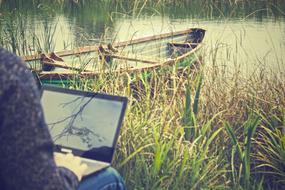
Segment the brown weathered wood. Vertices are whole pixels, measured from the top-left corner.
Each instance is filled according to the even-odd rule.
[[[112,70],[107,69],[103,69],[91,70],[85,69],[82,71],[79,67],[73,66],[69,66],[72,65],[64,62],[58,64],[53,66],[69,69],[73,69],[68,71],[58,72],[54,71],[50,72],[42,72],[39,74],[41,79],[48,80],[52,80],[61,79],[63,80],[81,77],[84,78],[94,77],[103,74],[111,73],[117,75],[122,75],[128,73],[133,73],[151,70],[166,66],[175,64],[176,62],[184,59],[191,55],[192,55],[202,47],[202,43],[189,43],[194,46],[192,50],[182,55],[175,58],[163,59],[157,61],[152,58],[147,58],[144,56],[140,57],[140,56],[129,57],[134,54],[127,55],[121,54],[104,54],[100,56],[109,56],[113,58],[118,59],[125,60],[133,62],[141,62],[141,64],[133,66],[130,62],[130,64],[118,64],[118,69]],[[181,37],[191,32],[191,28],[187,30],[157,35],[121,42],[115,43],[112,45],[116,48],[122,48],[126,47],[130,45],[138,44],[158,40],[165,40],[165,44],[168,40],[167,37],[177,37],[181,35]],[[73,50],[57,52],[56,54],[62,57],[69,55],[77,55],[86,53],[91,52],[98,51],[98,46],[86,46]],[[35,56],[31,56],[31,60],[35,58]],[[178,41],[173,43],[180,44]],[[104,66],[101,67],[104,68]]]
[[[73,55],[77,55],[82,53],[86,53],[89,52],[96,51],[98,50],[98,46],[83,46],[85,47],[80,47],[72,50],[68,50],[60,51],[56,52],[57,55],[61,57]],[[25,61],[29,61],[38,60],[40,59],[40,54],[33,54],[35,55],[30,55],[22,56],[22,57]],[[50,56],[50,54],[47,55]]]
[[[144,43],[144,42],[158,40],[169,37],[173,37],[181,35],[190,33],[192,30],[193,29],[188,29],[186,30],[174,32],[171,32],[163,34],[161,34],[145,37],[132,40],[121,42],[115,43],[114,47],[120,47],[133,44]]]
[[[80,67],[71,66],[68,64],[67,64],[64,62],[55,61],[54,63],[43,63],[45,64],[61,68],[74,70],[81,71],[91,71],[91,70],[79,68]]]
[[[112,55],[107,55],[113,58],[124,60],[132,61],[137,62],[145,63],[154,64],[158,63],[157,61],[153,61],[145,59],[135,58],[124,56],[114,54]]]
[[[140,72],[147,71],[174,64],[178,61],[180,61],[195,53],[201,48],[203,44],[199,44],[196,48],[176,58],[170,59],[160,63],[158,62],[150,64],[144,67],[135,67],[131,68],[119,69],[112,71],[112,73],[117,74],[135,73]],[[78,73],[56,72],[43,72],[39,74],[41,79],[44,80],[62,80],[71,79],[75,77],[75,76],[85,78],[85,77],[90,78],[95,77],[101,74],[108,73],[110,72],[107,70],[104,72],[100,71],[96,71],[90,72],[92,71]]]
[[[201,42],[197,47],[186,53],[182,55],[177,57],[178,58],[174,58],[175,62],[183,60],[192,54],[193,54],[200,49],[203,45]]]
[[[186,30],[174,32],[170,32],[168,33],[155,35],[141,38],[130,40],[122,42],[117,42],[112,45],[117,48],[119,47],[122,47],[133,44],[137,44],[155,40],[157,40],[169,37],[173,37],[189,33],[193,30],[192,29],[188,29]],[[98,51],[98,45],[94,45],[96,46],[86,46],[74,49],[75,50],[67,50],[56,52],[57,55],[62,57],[71,55],[75,55],[83,53],[86,53],[94,51]],[[22,56],[22,57],[25,61],[29,61],[36,60],[40,59],[40,54],[36,54],[32,55]]]
[[[189,43],[185,42],[187,43],[175,42],[169,42],[170,44],[177,45],[189,45],[190,47],[193,46],[201,44],[199,43]]]

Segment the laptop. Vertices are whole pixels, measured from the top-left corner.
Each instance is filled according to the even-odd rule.
[[[45,120],[55,145],[55,154],[63,154],[70,153],[81,158],[83,163],[87,164],[88,168],[83,175],[88,175],[95,172],[110,166],[118,139],[119,133],[123,120],[127,104],[127,97],[116,96],[105,94],[68,89],[52,86],[43,85],[41,101],[44,113]]]

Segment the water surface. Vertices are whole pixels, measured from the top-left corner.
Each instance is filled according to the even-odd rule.
[[[73,3],[69,2],[60,4],[40,3],[32,3],[32,1],[18,1],[10,2],[6,1],[2,2],[0,11],[1,15],[0,27],[1,31],[0,44],[5,47],[19,54],[28,54],[40,51],[58,51],[66,49],[71,49],[78,46],[98,44],[98,42],[110,42],[127,40],[172,31],[182,30],[193,27],[200,27],[207,30],[204,42],[204,59],[206,63],[224,65],[234,68],[238,67],[243,72],[249,75],[258,70],[262,70],[284,72],[285,66],[283,53],[285,48],[285,2],[279,1],[276,5],[266,2],[238,3],[240,4],[205,3],[196,0],[186,3],[179,3],[153,7],[147,5],[144,9],[134,7],[132,3],[120,3],[116,4],[111,2],[85,1],[88,3]]]

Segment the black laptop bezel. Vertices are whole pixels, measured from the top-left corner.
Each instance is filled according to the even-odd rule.
[[[61,150],[67,149],[72,151],[72,152],[75,156],[79,156],[84,158],[94,160],[98,160],[104,162],[111,163],[115,150],[118,139],[120,133],[120,129],[121,129],[127,106],[128,98],[123,96],[118,96],[101,93],[86,91],[76,90],[59,87],[51,85],[42,85],[41,92],[42,95],[44,91],[50,91],[69,94],[78,95],[80,95],[86,97],[95,97],[101,99],[116,101],[119,101],[123,103],[123,104],[119,120],[114,139],[112,145],[112,149],[107,156],[98,155],[94,157],[87,153],[89,151],[85,151],[78,149],[74,148],[55,144],[55,148],[54,151],[56,152],[67,153]]]

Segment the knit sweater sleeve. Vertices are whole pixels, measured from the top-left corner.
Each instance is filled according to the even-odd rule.
[[[0,189],[6,190],[7,189],[12,190],[16,189],[29,190],[65,190],[76,189],[78,182],[77,178],[72,172],[65,168],[58,168],[55,164],[53,157],[53,144],[49,132],[45,123],[38,90],[32,75],[20,58],[0,48],[0,169]]]

